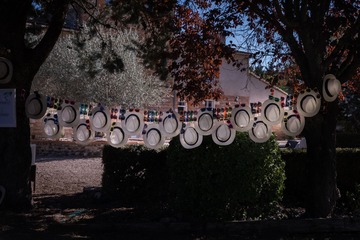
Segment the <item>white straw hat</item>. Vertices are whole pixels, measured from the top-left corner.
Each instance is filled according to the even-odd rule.
[[[261,113],[263,117],[262,118],[263,121],[270,126],[276,125],[280,123],[282,121],[284,113],[284,111],[279,101],[268,99],[262,105]]]
[[[157,149],[163,146],[164,142],[165,142],[165,138],[159,128],[158,124],[151,124],[144,130],[143,135],[143,137],[144,145],[149,148],[153,149]]]
[[[88,119],[81,119],[78,126],[75,129],[74,127],[74,132],[73,136],[77,144],[78,143],[84,145],[88,144],[94,139],[95,133],[95,132],[91,130],[90,124]]]
[[[257,143],[261,143],[265,142],[270,139],[272,131],[270,126],[269,126],[264,122],[262,118],[258,118],[254,123],[252,128],[249,131],[249,135],[250,139]]]
[[[126,134],[125,133],[121,126],[121,123],[119,122],[114,122],[112,126],[108,132],[106,133],[107,141],[110,145],[116,148],[118,148],[126,144],[128,140],[128,135]]]
[[[216,128],[215,126],[215,130],[212,134],[212,138],[214,142],[218,145],[224,146],[227,145],[231,144],[234,140],[236,135],[236,130],[232,128],[230,128],[228,124],[224,122],[217,124]]]
[[[92,129],[93,130],[97,132],[105,132],[109,130],[111,126],[110,112],[109,112],[108,108],[101,106],[99,106],[92,109],[90,119],[90,125]]]
[[[232,111],[231,118],[230,120],[234,129],[241,132],[245,132],[250,130],[253,124],[254,120],[253,114],[252,113],[250,107],[243,105],[241,106],[235,107]]]
[[[127,134],[130,136],[134,135],[141,134],[144,126],[144,114],[137,109],[130,111],[128,109],[124,115],[124,119],[121,121],[122,127],[122,128],[125,132]]]
[[[306,89],[305,91],[301,91],[297,99],[297,110],[299,114],[304,116],[305,117],[312,117],[316,115],[319,112],[321,104],[321,98],[320,93],[311,89]]]
[[[34,119],[38,119],[42,118],[45,114],[47,110],[47,101],[46,97],[36,92],[31,94],[27,97],[25,104],[25,109],[26,115],[30,118]]]
[[[283,121],[281,123],[281,128],[282,132],[289,136],[296,136],[300,134],[303,131],[305,123],[305,118],[303,115],[297,114],[299,113],[295,110],[287,110],[285,112]]]
[[[177,136],[180,132],[182,127],[182,123],[179,121],[179,117],[178,113],[174,112],[166,112],[164,115],[162,122],[159,123],[159,128],[163,135],[167,137],[173,137]]]
[[[322,93],[323,97],[327,102],[331,102],[335,100],[338,96],[341,90],[341,84],[339,80],[332,74],[328,74],[324,76]]]
[[[198,133],[205,136],[207,135],[211,135],[215,129],[215,120],[213,116],[213,111],[209,110],[204,110],[202,111],[198,111],[197,115],[196,113],[196,117],[197,121],[195,123],[195,128]]]
[[[179,136],[180,137],[180,141],[182,146],[187,149],[192,149],[197,147],[200,146],[203,140],[203,135],[199,134],[194,126],[188,125],[184,128],[183,128]]]
[[[57,114],[52,114],[48,113],[47,116],[45,116],[43,120],[43,125],[44,135],[47,139],[48,138],[54,139],[62,137],[64,134],[62,126],[59,125],[58,116]]]
[[[0,57],[0,84],[5,84],[9,82],[12,78],[13,73],[13,69],[12,62],[6,58]]]
[[[79,109],[80,105],[77,103],[71,102],[71,103],[66,100],[61,106],[61,110],[58,110],[58,116],[60,125],[66,127],[75,127],[79,124],[80,118]]]

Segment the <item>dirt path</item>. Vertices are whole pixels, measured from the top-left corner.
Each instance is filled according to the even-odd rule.
[[[84,187],[100,187],[103,170],[101,158],[87,158],[85,159],[63,159],[45,160],[41,160],[36,163],[37,168],[36,181],[36,186],[34,196],[40,195],[65,194],[72,194],[82,192]]]

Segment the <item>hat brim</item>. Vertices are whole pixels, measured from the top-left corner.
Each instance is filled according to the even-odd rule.
[[[195,123],[195,128],[198,133],[204,136],[210,135],[214,132],[215,128],[215,124],[217,120],[213,118],[213,113],[214,112],[210,111],[205,110],[207,111],[202,111],[198,112],[197,117],[196,115],[197,120]]]
[[[75,127],[79,124],[80,118],[79,108],[80,106],[78,103],[70,104],[63,103],[61,106],[61,110],[59,111],[58,109],[58,116],[60,125],[66,127]],[[63,115],[65,110],[68,110],[73,112],[74,116],[72,119],[64,119],[64,117]]]
[[[120,122],[116,122],[112,127],[110,131],[106,132],[107,141],[109,144],[110,145],[116,148],[118,148],[125,145],[126,144],[128,140],[128,136],[122,128]],[[111,138],[116,138],[117,141],[115,141]]]
[[[241,132],[245,132],[250,130],[253,124],[254,120],[253,114],[252,113],[250,107],[246,106],[244,107],[237,107],[232,110],[231,116],[230,120],[234,129]],[[238,119],[241,114],[245,114],[245,115],[249,120],[247,125],[246,126],[242,126],[239,122],[239,119]]]
[[[315,92],[314,90],[310,90],[310,92],[308,92],[300,93],[297,99],[297,105],[296,105],[298,113],[301,115],[305,117],[312,117],[316,115],[319,111],[321,106],[321,98],[320,94]],[[302,108],[302,104],[303,102],[307,97],[311,97],[316,101],[316,105],[314,111],[312,112],[307,112]]]
[[[174,112],[173,113],[169,112],[164,115],[163,121],[159,124],[159,128],[163,135],[167,137],[174,137],[180,134],[181,129],[182,127],[182,123],[178,120],[180,119],[178,113]]]
[[[127,111],[124,115],[124,120],[121,121],[122,127],[126,134],[130,135],[129,136],[141,134],[144,126],[144,117],[143,113],[137,112],[131,112]],[[134,126],[137,126],[135,129]]]
[[[203,135],[199,134],[196,129],[192,126],[189,125],[184,128],[182,134],[181,132],[179,136],[180,138],[180,142],[183,147],[187,149],[192,149],[197,147],[200,146],[203,140]],[[195,139],[190,139],[189,137],[191,134],[191,137],[195,137]]]
[[[253,126],[249,131],[249,136],[251,140],[257,143],[263,143],[269,140],[271,136],[272,133],[271,126],[269,126],[262,120],[264,119],[258,119],[258,120],[254,122]],[[258,124],[264,124],[266,128],[266,133],[264,137],[262,138],[258,138],[255,133],[254,130],[257,125]]]
[[[0,76],[0,84],[4,84],[9,83],[12,78],[13,74],[13,66],[11,61],[5,58],[1,57],[0,58],[0,64],[3,63],[5,64],[6,68],[6,70],[3,76]]]
[[[295,136],[299,135],[303,131],[305,124],[305,117],[299,114],[294,113],[294,111],[292,110],[288,110],[287,113],[287,120],[291,119],[293,117],[299,117],[300,125],[297,131],[294,132],[289,130],[287,124],[289,122],[285,122],[284,119],[281,123],[281,129],[283,133],[289,136]]]
[[[229,127],[228,124],[224,123],[219,123],[216,127],[215,131],[212,134],[212,138],[215,144],[223,146],[229,145],[234,141],[236,134],[236,130],[232,128]],[[226,132],[225,137],[220,137],[221,131],[227,131],[227,134]]]
[[[322,95],[325,101],[329,102],[333,102],[338,96],[338,94],[332,95],[328,89],[328,84],[330,80],[334,80],[341,88],[341,84],[339,80],[332,74],[328,74],[324,76],[322,92]]]
[[[86,145],[93,141],[95,134],[95,132],[90,128],[91,129],[87,129],[87,125],[88,126],[85,121],[85,119],[81,119],[78,125],[73,129],[74,133],[73,132],[73,137],[76,143],[83,145]],[[82,131],[84,127],[85,125],[87,132],[88,130],[88,136],[84,139],[79,138],[80,134],[83,134],[79,131]]]
[[[43,125],[44,134],[42,135],[46,138],[52,139],[56,139],[62,137],[64,134],[63,127],[59,124],[57,119],[55,119],[53,115],[51,115],[49,116],[44,118]],[[46,133],[45,128],[46,128],[48,124],[51,124],[49,123],[54,123],[54,124],[57,128],[55,133],[50,135]]]
[[[277,102],[273,100],[267,99],[262,105],[261,109],[262,119],[266,124],[271,126],[279,124],[282,120],[284,115],[284,110],[281,106],[280,102]],[[278,111],[278,117],[274,120],[270,119],[267,113],[267,111],[271,106],[275,106]]]
[[[38,119],[42,118],[45,114],[47,110],[47,101],[46,97],[40,94],[31,93],[27,98],[25,104],[25,112],[27,116],[28,117],[34,119]],[[38,111],[39,112],[35,112],[29,111],[29,109],[34,102],[32,101],[35,101],[39,104],[40,108]]]
[[[144,145],[149,148],[152,149],[157,149],[163,146],[165,142],[165,138],[161,131],[160,132],[158,124],[150,124],[146,130],[146,132],[143,136]],[[158,139],[155,139],[155,137],[158,137]]]
[[[107,107],[100,107],[96,107],[91,111],[90,122],[91,129],[97,132],[105,132],[109,130],[111,126],[111,122],[110,113]],[[100,126],[95,126],[95,118],[96,118],[98,114],[100,114],[104,117],[105,121],[105,123]]]

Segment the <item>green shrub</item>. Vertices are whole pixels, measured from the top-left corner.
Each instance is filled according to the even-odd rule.
[[[170,205],[176,212],[181,213],[183,218],[210,220],[227,220],[251,218],[261,218],[273,212],[281,199],[284,186],[284,163],[281,159],[279,149],[274,137],[262,144],[252,142],[245,133],[237,133],[235,141],[228,146],[220,146],[214,143],[210,137],[204,137],[203,143],[197,148],[189,150],[182,147],[178,138],[174,138],[167,149],[170,178],[170,186],[171,198]]]
[[[102,178],[102,184],[104,195],[110,197],[119,199],[123,203],[146,205],[161,205],[166,199],[168,178],[167,180],[166,159],[165,151],[160,150],[160,151],[151,150],[141,145],[132,145],[122,148],[114,148],[108,145],[104,147],[103,154],[103,160],[104,170]]]

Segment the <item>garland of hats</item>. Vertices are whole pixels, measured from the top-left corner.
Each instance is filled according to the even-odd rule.
[[[130,136],[141,135],[145,146],[154,149],[160,148],[164,144],[166,139],[178,136],[183,147],[187,149],[195,148],[201,145],[204,136],[211,135],[214,142],[219,145],[229,145],[234,141],[236,132],[248,132],[250,139],[258,143],[266,142],[272,136],[272,126],[280,124],[282,132],[289,136],[297,136],[303,131],[306,117],[313,117],[320,111],[321,101],[321,96],[318,90],[309,88],[293,95],[279,98],[274,95],[274,89],[270,88],[269,98],[265,102],[251,103],[249,107],[245,104],[237,104],[233,107],[229,104],[223,108],[206,107],[193,111],[186,111],[180,110],[176,112],[171,109],[165,112],[152,110],[142,110],[135,108],[124,108],[120,107],[108,108],[100,104],[94,105],[45,96],[35,92],[29,95],[26,101],[26,113],[29,118],[38,119],[43,118],[44,135],[48,138],[60,138],[64,134],[63,127],[73,128],[74,132],[73,138],[77,143],[85,145],[93,140],[96,132],[101,132],[105,134],[108,143],[112,146],[117,148],[126,144]],[[335,101],[341,89],[340,81],[332,74],[327,74],[323,80],[323,99],[328,102]]]

